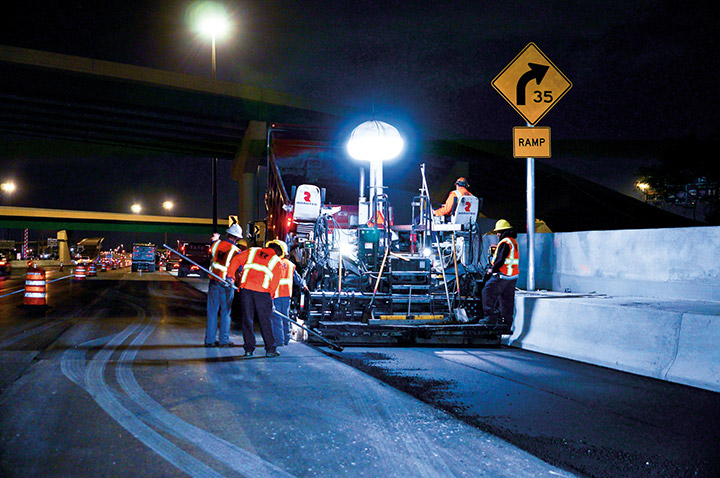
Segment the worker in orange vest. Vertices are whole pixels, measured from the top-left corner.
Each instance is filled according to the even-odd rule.
[[[482,291],[482,296],[484,320],[489,323],[501,323],[510,327],[513,322],[515,288],[519,274],[519,248],[516,240],[517,234],[508,221],[501,219],[496,224],[494,229],[489,233],[496,233],[499,241],[491,262],[490,276]],[[496,307],[499,303],[501,316],[497,318]]]
[[[278,287],[281,276],[281,259],[274,248],[270,247],[261,248],[253,247],[242,252],[232,261],[229,272],[233,273],[242,267],[239,277],[241,320],[244,343],[245,357],[253,356],[256,345],[254,329],[254,318],[258,320],[267,358],[281,355],[277,352],[271,324],[271,315],[273,308],[272,300]]]
[[[235,244],[242,236],[242,227],[233,223],[227,231],[226,239],[222,240],[217,239],[212,243],[211,250],[212,257],[210,266],[210,270],[214,275],[209,276],[207,311],[207,322],[204,343],[205,347],[233,347],[234,343],[229,341],[231,317],[230,315],[234,292],[231,286],[234,272],[229,269],[234,257],[241,251]],[[218,311],[220,315],[219,341],[215,339],[218,333]]]
[[[271,318],[273,332],[276,342],[277,347],[288,345],[290,338],[290,322],[274,312],[278,312],[289,317],[293,284],[297,285],[307,290],[305,282],[297,271],[294,263],[287,258],[287,246],[285,242],[277,239],[268,242],[265,247],[272,247],[281,259],[281,276],[277,290],[273,299],[273,305],[274,309]]]
[[[466,178],[460,176],[455,183],[456,189],[450,192],[443,206],[433,211],[433,215],[437,217],[444,216],[451,216],[454,212],[462,196],[472,196],[468,189],[469,186]]]

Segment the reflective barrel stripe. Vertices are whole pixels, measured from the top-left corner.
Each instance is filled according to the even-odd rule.
[[[46,283],[44,270],[40,269],[33,269],[27,271],[26,275],[24,297],[24,305],[46,305]]]

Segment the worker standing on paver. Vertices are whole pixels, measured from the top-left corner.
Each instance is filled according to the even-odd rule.
[[[242,266],[239,285],[240,291],[241,319],[245,353],[246,357],[253,356],[256,345],[254,329],[254,319],[257,317],[267,357],[276,357],[280,355],[277,351],[271,324],[271,315],[273,308],[272,300],[278,287],[281,276],[281,258],[273,247],[253,247],[239,254],[229,267],[232,273]]]
[[[469,186],[466,178],[460,176],[455,183],[456,189],[450,192],[443,206],[433,211],[433,215],[437,217],[444,216],[451,216],[457,207],[462,196],[472,196],[468,189]]]
[[[235,345],[229,339],[231,317],[230,315],[234,292],[232,287],[234,270],[230,272],[230,266],[234,258],[241,252],[235,244],[242,236],[242,229],[238,224],[233,224],[226,230],[226,237],[223,241],[213,235],[214,241],[211,247],[211,258],[210,272],[223,280],[210,275],[209,280],[207,310],[207,323],[204,343],[205,347],[231,347]],[[219,339],[215,340],[218,333],[218,311],[220,315]]]
[[[276,250],[277,255],[281,258],[281,274],[278,287],[273,300],[273,305],[274,309],[271,318],[273,333],[277,347],[288,345],[290,338],[290,325],[289,321],[281,317],[276,311],[289,317],[293,286],[294,284],[307,290],[305,282],[297,271],[294,263],[287,258],[287,246],[285,242],[280,240],[274,240],[267,243],[265,247],[271,247]]]
[[[494,229],[487,234],[496,233],[499,241],[491,262],[490,278],[486,283],[482,291],[483,310],[485,321],[492,323],[502,323],[510,327],[513,321],[515,288],[519,273],[519,251],[516,239],[517,235],[508,221],[501,219],[496,224]],[[501,317],[497,317],[495,310],[499,302]]]

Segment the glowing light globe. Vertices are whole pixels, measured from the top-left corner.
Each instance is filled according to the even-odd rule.
[[[373,161],[383,161],[392,159],[398,156],[402,151],[404,147],[404,141],[395,127],[382,121],[373,120],[362,123],[353,130],[347,143],[347,150],[351,157],[358,160]]]

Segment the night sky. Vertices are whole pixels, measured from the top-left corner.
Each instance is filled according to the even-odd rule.
[[[616,0],[596,2],[541,1],[486,2],[472,1],[397,2],[355,1],[248,1],[224,2],[234,19],[234,31],[229,38],[218,41],[218,79],[268,88],[375,112],[378,119],[402,121],[420,135],[510,141],[513,127],[525,123],[489,83],[530,41],[535,43],[573,83],[573,88],[538,124],[551,127],[553,140],[659,140],[695,136],[702,139],[718,133],[718,16],[709,2],[637,1]],[[30,0],[5,6],[0,21],[0,44],[101,59],[195,75],[210,76],[210,42],[198,35],[188,23],[193,1],[43,2]],[[558,157],[546,161],[627,193],[637,166],[651,157],[631,162],[598,154],[585,157]],[[27,182],[42,181],[28,175],[26,159],[5,148],[3,175],[9,170]],[[198,164],[198,177],[185,185],[164,172],[167,168],[161,164],[154,166],[167,189],[197,187],[210,168]],[[76,165],[70,154],[47,159],[49,168],[76,170],[89,167],[86,163]],[[221,191],[221,209],[235,207],[234,183],[228,183],[229,192]],[[102,209],[78,203],[77,208]],[[22,206],[22,197],[16,197],[14,205]]]

